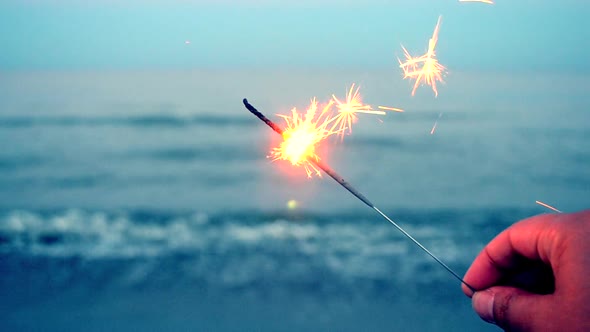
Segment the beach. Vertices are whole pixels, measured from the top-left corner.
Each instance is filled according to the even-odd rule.
[[[334,94],[343,95],[353,82],[360,86],[365,103],[405,109],[382,116],[361,115],[350,136],[326,142],[318,153],[331,167],[461,276],[484,245],[513,222],[536,214],[554,212],[534,203],[540,200],[568,213],[588,208],[590,143],[587,139],[590,101],[590,75],[560,71],[528,72],[461,71],[450,73],[436,100],[427,88],[410,97],[411,83],[402,80],[394,67],[349,69],[318,68],[67,71],[8,71],[0,73],[0,260],[0,328],[9,331],[187,331],[357,331],[361,330],[462,331],[496,331],[472,312],[470,300],[461,291],[460,282],[374,212],[327,176],[308,178],[302,169],[266,158],[280,137],[242,107],[243,97],[276,122],[293,107],[304,110],[313,96],[325,102]]]

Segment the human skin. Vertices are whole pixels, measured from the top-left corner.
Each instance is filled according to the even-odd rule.
[[[536,216],[518,222],[503,231],[488,244],[476,258],[464,277],[464,281],[478,291],[474,293],[466,286],[462,285],[463,292],[472,299],[473,309],[485,320],[495,324],[507,331],[590,331],[590,209],[582,212],[567,214],[548,214]]]

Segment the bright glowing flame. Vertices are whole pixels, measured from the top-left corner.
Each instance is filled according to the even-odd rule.
[[[313,99],[310,106],[304,114],[299,113],[295,108],[292,109],[291,116],[280,115],[286,122],[286,127],[283,133],[283,141],[280,146],[273,149],[270,156],[275,160],[284,160],[288,161],[295,166],[303,166],[309,178],[314,173],[321,177],[320,171],[310,160],[320,161],[316,153],[316,145],[328,137],[338,132],[328,127],[332,120],[330,116],[330,111],[333,103],[331,100],[318,114],[318,105],[317,100]]]
[[[342,101],[333,95],[331,100],[320,109],[315,97],[304,114],[293,108],[290,115],[278,115],[286,121],[286,127],[283,131],[283,140],[279,146],[272,149],[269,156],[273,161],[280,160],[288,161],[295,166],[303,166],[309,178],[314,173],[321,177],[321,172],[313,162],[321,160],[316,153],[316,146],[331,135],[339,135],[343,139],[345,133],[351,133],[353,123],[357,121],[357,113],[385,115],[386,111],[378,110],[373,110],[371,105],[363,104],[358,87],[352,84],[346,95],[346,99]],[[380,106],[381,109],[402,112],[403,110],[391,107]]]
[[[489,4],[494,4],[493,0],[459,0],[459,2],[477,2]]]
[[[561,213],[563,212],[559,210],[554,207],[542,202],[537,200],[538,201],[534,201],[538,204],[554,211],[560,213]]]
[[[438,92],[436,84],[437,81],[444,82],[442,77],[446,68],[437,61],[435,49],[438,41],[439,29],[442,17],[440,16],[432,36],[429,41],[429,45],[427,53],[419,57],[412,57],[409,53],[406,48],[402,46],[406,59],[405,63],[398,59],[400,66],[404,73],[404,78],[414,79],[415,81],[411,95],[414,96],[417,89],[421,84],[425,84],[431,86],[436,96],[438,96]]]

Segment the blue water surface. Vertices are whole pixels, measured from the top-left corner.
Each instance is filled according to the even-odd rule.
[[[503,229],[522,218],[550,211],[534,203],[538,199],[568,212],[587,208],[590,189],[590,144],[587,139],[590,104],[590,77],[584,74],[460,72],[451,74],[436,99],[426,87],[410,98],[411,86],[389,68],[364,70],[233,70],[70,72],[6,72],[0,76],[0,306],[2,330],[84,331],[187,331],[343,331],[376,330],[449,331],[495,330],[472,313],[470,300],[461,293],[459,282],[391,225],[328,177],[308,179],[303,170],[266,158],[279,137],[245,110],[241,102],[244,97],[275,121],[294,106],[303,110],[314,95],[322,102],[358,83],[366,103],[399,107],[406,111],[382,116],[361,115],[350,136],[326,142],[319,153],[324,161],[462,276],[481,248]]]

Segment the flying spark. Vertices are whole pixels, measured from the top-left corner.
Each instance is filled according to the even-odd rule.
[[[431,135],[433,135],[436,129],[438,121],[436,121],[430,132]]]
[[[559,210],[554,207],[542,202],[537,200],[538,201],[534,201],[538,204],[554,211],[559,213],[563,213],[563,212]]]
[[[441,20],[442,20],[442,16],[440,16],[432,36],[429,41],[428,51],[424,55],[417,57],[412,56],[402,44],[402,47],[406,60],[404,63],[398,58],[400,64],[400,68],[403,70],[404,78],[414,79],[415,81],[411,95],[414,96],[417,89],[421,84],[431,85],[436,97],[438,96],[438,92],[436,84],[437,81],[444,82],[442,77],[445,72],[446,68],[437,61],[436,56],[436,48]]]
[[[434,134],[438,124],[438,120],[442,117],[442,113],[439,113],[439,115],[432,128],[430,132],[431,136],[432,135]]]
[[[351,134],[352,130],[352,126],[358,119],[357,113],[380,115],[384,115],[387,113],[382,110],[386,110],[400,112],[404,111],[398,108],[379,106],[379,110],[373,110],[372,106],[363,103],[359,91],[360,87],[355,88],[355,84],[353,83],[347,92],[345,101],[342,101],[332,94],[332,100],[337,110],[337,114],[333,118],[334,123],[333,123],[331,128],[339,133],[343,140],[344,134]]]
[[[493,0],[459,0],[459,2],[477,2],[489,4],[494,4]]]

